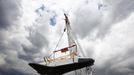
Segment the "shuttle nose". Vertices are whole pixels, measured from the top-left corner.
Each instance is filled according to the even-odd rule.
[[[29,64],[32,68],[34,65],[34,63],[29,63]]]
[[[30,66],[35,69],[38,67],[36,65],[38,64],[33,63],[29,63]]]
[[[90,61],[93,65],[95,61],[94,59],[90,59]]]

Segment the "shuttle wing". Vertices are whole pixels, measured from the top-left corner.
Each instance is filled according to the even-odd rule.
[[[94,60],[92,59],[79,59],[77,63],[65,64],[66,65],[52,66],[47,66],[34,63],[29,63],[30,66],[34,69],[41,75],[61,75],[68,72],[83,68],[88,66],[92,66],[94,62]]]

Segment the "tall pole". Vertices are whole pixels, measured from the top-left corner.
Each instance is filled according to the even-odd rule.
[[[71,45],[69,34],[70,34],[69,31],[69,27],[70,23],[68,18],[66,14],[64,12],[65,20],[65,27],[64,32],[66,29],[67,33],[68,41],[69,48]],[[70,53],[70,59],[71,57],[71,51],[69,49]]]

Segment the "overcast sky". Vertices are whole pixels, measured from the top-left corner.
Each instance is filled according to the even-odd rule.
[[[96,75],[134,75],[134,20],[134,0],[0,0],[0,75],[30,75],[37,74],[32,68],[28,66],[28,62],[34,62],[38,63],[42,61],[44,56],[48,56],[51,51],[54,50],[56,44],[64,28],[64,12],[68,15],[72,29],[76,36],[83,49],[83,53],[82,53],[84,57],[91,57],[95,59],[95,64],[94,66]],[[67,41],[62,41],[63,44]],[[66,45],[62,44],[61,47]]]

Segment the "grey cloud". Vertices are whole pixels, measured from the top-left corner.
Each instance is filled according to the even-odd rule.
[[[20,11],[21,4],[21,0],[0,0],[0,17],[1,15],[0,22],[0,75],[25,75],[29,73],[30,71],[30,69],[27,64],[27,61],[25,61],[21,59],[19,59],[18,55],[21,50],[22,46],[21,48],[21,42],[14,38],[12,38],[10,37],[14,35],[12,34],[16,34],[13,31],[17,29],[12,29],[13,25],[15,28],[15,26],[19,26],[19,20],[22,14],[21,9]],[[24,70],[28,69],[28,71],[26,71]]]
[[[127,18],[134,10],[134,4],[133,6],[134,2],[133,0],[121,0],[117,1],[111,0],[105,0],[104,3],[105,4],[107,5],[106,10],[97,10],[97,5],[96,3],[96,7],[95,7],[91,9],[90,4],[89,5],[85,5],[81,6],[76,10],[75,9],[74,15],[75,15],[74,17],[73,24],[72,24],[74,29],[78,35],[82,38],[86,37],[88,34],[88,38],[89,37],[93,36],[91,34],[95,32],[95,30],[96,32],[97,30],[95,39],[101,37],[105,37],[106,34],[109,33],[109,30],[114,24],[119,22]]]
[[[4,65],[0,63],[0,75],[25,75],[28,73],[34,73],[32,69],[27,65],[29,61],[30,62],[34,62],[34,58],[39,57],[41,50],[44,46],[46,48],[48,45],[49,44],[46,38],[48,37],[42,35],[47,33],[43,31],[47,30],[47,27],[43,26],[43,25],[45,21],[42,22],[42,26],[36,29],[40,31],[40,32],[37,31],[30,33],[31,34],[27,37],[24,38],[31,43],[31,46],[27,45],[27,43],[23,43],[23,44],[15,39],[9,39],[8,34],[12,33],[8,30],[3,30],[1,29],[6,29],[11,27],[13,25],[18,23],[19,24],[17,21],[19,16],[21,15],[19,8],[20,8],[19,3],[20,3],[19,0],[1,0],[0,3],[0,11],[1,9],[0,16],[1,16],[0,21],[0,56],[4,61]],[[72,24],[73,26],[74,31],[78,31],[76,32],[81,35],[78,35],[82,38],[89,36],[89,37],[92,35],[90,35],[94,30],[98,30],[99,34],[98,32],[97,35],[101,36],[106,34],[113,24],[123,20],[129,16],[133,11],[133,7],[134,1],[130,0],[120,0],[118,4],[114,4],[113,0],[112,1],[114,6],[112,6],[112,10],[110,10],[110,13],[108,18],[112,18],[107,23],[107,20],[105,17],[104,19],[106,22],[102,23],[103,15],[98,12],[100,11],[96,10],[94,11],[90,10],[87,9],[89,9],[88,4],[85,8],[85,6],[80,7],[79,9],[75,11],[75,19]],[[127,50],[129,51],[125,53],[122,57],[122,59],[120,59],[120,56],[115,56],[109,59],[109,60],[103,63],[105,64],[104,66],[100,68],[96,67],[96,75],[133,75],[134,68],[133,60],[134,62],[132,55],[133,57],[133,50],[134,48],[133,47]],[[93,49],[92,51],[87,51],[87,53],[92,53]],[[120,60],[120,61],[118,60],[119,58]],[[11,18],[12,16],[12,20]]]
[[[16,25],[16,20],[17,22],[20,16],[21,16],[20,11],[20,5],[21,1],[19,0],[0,0],[0,17],[1,15],[0,22],[0,29],[6,29],[13,25]]]
[[[108,32],[109,34],[109,29],[115,24],[124,20],[129,17],[129,16],[133,11],[134,13],[134,7],[133,9],[134,5],[133,6],[134,2],[133,0],[120,0],[116,1],[112,0],[106,0],[108,1],[105,0],[108,5],[109,3],[108,11],[110,12],[107,14],[110,14],[106,17],[108,18],[101,18],[105,20],[104,21],[103,20],[101,24],[98,28],[98,32],[99,31],[97,34],[97,37],[104,37]]]
[[[27,59],[23,60],[19,58],[20,54],[19,56],[19,50],[21,50],[21,46],[20,48],[19,45],[14,45],[13,47],[12,42],[8,41],[8,43],[7,47],[6,47],[1,50],[0,51],[0,75],[9,75],[13,74],[14,75],[24,75],[33,73],[33,72],[29,66],[28,65],[28,61],[27,61],[25,60]],[[13,48],[8,48],[8,46],[12,47]],[[19,43],[15,42],[17,43],[15,44],[21,44]]]
[[[27,61],[25,61],[21,59],[19,59],[18,54],[19,50],[21,50],[21,43],[19,42],[16,41],[18,40],[9,39],[8,35],[9,37],[8,32],[7,34],[5,30],[3,31],[1,31],[0,35],[3,35],[1,36],[0,36],[1,40],[0,38],[0,75],[9,75],[13,74],[14,75],[19,75],[17,74],[22,75],[24,75],[30,72],[30,69],[27,64]],[[29,72],[26,72],[24,71],[25,69],[29,69]],[[7,38],[4,38],[5,37]]]
[[[28,66],[28,62],[20,59],[17,57],[17,53],[18,55],[17,51],[8,51],[5,53],[0,53],[0,55],[4,55],[2,57],[3,60],[4,58],[5,63],[1,65],[0,66],[0,74],[3,75],[12,75],[10,74],[19,75],[17,74],[22,75],[31,74],[33,72],[31,68]]]
[[[129,16],[134,10],[133,6],[134,7],[133,3],[134,5],[134,1],[132,0],[120,0],[116,1],[112,0],[105,0],[105,1],[108,6],[108,10],[106,11],[109,11],[107,18],[104,18],[104,21],[100,24],[102,25],[98,28],[99,30],[99,31],[97,35],[102,37],[103,36],[108,33],[110,28],[116,23],[120,22],[124,20],[128,17],[129,17]]]
[[[6,56],[10,54],[9,53],[13,51],[18,52],[19,52],[20,48],[21,50],[21,45],[20,40],[19,42],[16,38],[16,40],[12,39],[10,39],[10,35],[8,34],[13,34],[9,31],[4,30],[0,30],[0,36],[1,34],[0,39],[0,53],[6,55]],[[1,55],[0,54],[0,56],[1,56]],[[17,56],[16,55],[16,57],[17,57]]]
[[[6,70],[1,67],[0,70],[0,75],[24,75],[26,74],[13,69],[9,69],[7,70],[6,68]],[[3,65],[3,67],[4,67],[4,66]]]
[[[112,14],[113,20],[114,22],[118,22],[122,20],[127,18],[134,10],[134,4],[133,6],[134,2],[133,0],[120,0],[118,1],[116,2],[117,1],[112,1],[112,5],[114,5],[113,7],[113,11],[111,12]],[[115,3],[116,5],[113,4]],[[111,0],[109,0],[109,1],[110,1]]]
[[[38,47],[39,48],[40,48],[47,45],[48,43],[48,41],[46,39],[41,33],[37,32],[33,32],[33,34],[32,32],[28,38],[30,41],[31,43],[32,41],[32,44]]]
[[[90,6],[86,5],[86,6],[81,7],[77,9],[75,13],[74,12],[75,18],[73,19],[75,19],[72,24],[73,26],[71,27],[73,27],[75,32],[79,34],[81,38],[82,37],[83,38],[84,37],[88,34],[89,34],[97,27],[98,27],[101,21],[101,17],[100,19],[101,15],[99,14],[97,13],[99,12],[92,11],[90,8],[89,10]]]
[[[19,58],[21,58],[28,61],[34,61],[34,57],[38,57],[36,55],[41,52],[41,51],[45,46],[45,48],[48,46],[48,42],[46,38],[45,39],[45,35],[44,37],[41,33],[34,31],[36,32],[29,33],[31,34],[27,37],[28,41],[32,44],[30,46],[26,44],[22,44],[23,52],[24,50],[25,54],[21,54],[20,52]]]
[[[108,59],[105,63],[104,61],[104,66],[100,68],[101,67],[98,68],[97,66],[95,67],[96,71],[96,75],[133,75],[134,73],[134,62],[133,64],[134,61],[133,56],[134,52],[133,54],[134,48],[130,48],[130,50],[128,47],[127,53],[126,51],[124,55],[122,52],[119,52],[121,53],[115,56],[110,56],[113,58]]]

